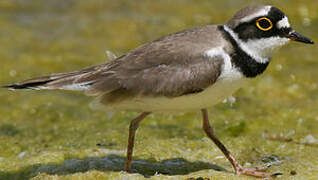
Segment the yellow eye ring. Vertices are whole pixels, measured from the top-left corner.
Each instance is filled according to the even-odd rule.
[[[270,19],[269,19],[265,17],[261,17],[263,18],[259,18],[256,22],[256,25],[260,30],[265,31],[271,30],[273,28],[273,24]],[[267,27],[262,27],[260,24],[261,20],[262,22],[264,20],[270,25]]]

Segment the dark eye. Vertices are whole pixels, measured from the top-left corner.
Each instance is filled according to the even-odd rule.
[[[273,24],[272,24],[271,20],[265,17],[261,17],[263,18],[259,18],[256,22],[256,25],[259,29],[263,31],[267,31],[273,28]]]

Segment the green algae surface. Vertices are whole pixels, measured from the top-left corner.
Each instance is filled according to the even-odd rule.
[[[123,172],[129,121],[139,114],[132,112],[108,112],[104,110],[92,108],[91,103],[93,99],[80,93],[63,91],[11,91],[0,89],[0,179],[142,179],[146,178],[159,179],[187,179],[192,178],[227,179],[253,179],[245,176],[235,176],[230,164],[216,147],[205,135],[201,127],[201,113],[159,114],[152,115],[140,124],[136,137],[133,166],[134,173],[130,174]],[[250,4],[263,3],[271,4],[280,8],[288,15],[294,29],[318,42],[318,1],[308,0],[280,1],[228,0],[105,0],[70,0],[66,1],[50,0],[1,0],[0,5],[0,84],[4,85],[30,78],[56,73],[76,70],[108,61],[104,50],[109,50],[118,55],[128,52],[142,44],[156,39],[164,35],[184,29],[207,24],[221,24],[227,21],[237,10]],[[281,179],[318,179],[318,47],[297,43],[291,43],[280,50],[265,73],[234,94],[236,101],[231,100],[209,109],[210,119],[216,134],[240,162],[247,167],[272,165],[267,172],[283,172]]]

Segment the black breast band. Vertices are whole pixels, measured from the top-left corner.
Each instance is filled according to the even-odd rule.
[[[240,48],[238,44],[234,39],[228,32],[224,30],[224,26],[218,26],[218,28],[222,33],[223,31],[224,38],[231,42],[232,45],[234,49],[233,53],[230,54],[231,58],[231,62],[237,67],[239,68],[244,75],[244,76],[248,78],[252,78],[263,73],[267,67],[269,63],[269,62],[264,63],[260,63],[258,62]]]

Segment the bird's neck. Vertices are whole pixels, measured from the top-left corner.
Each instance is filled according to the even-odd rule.
[[[254,49],[249,49],[249,47],[247,46],[242,45],[237,39],[237,35],[230,29],[226,26],[225,25],[223,26],[219,26],[219,30],[223,32],[224,36],[232,45],[234,49],[231,53],[231,60],[235,66],[239,68],[244,75],[246,77],[250,78],[255,77],[263,73],[267,67],[270,61],[271,57],[263,57],[258,54]]]

